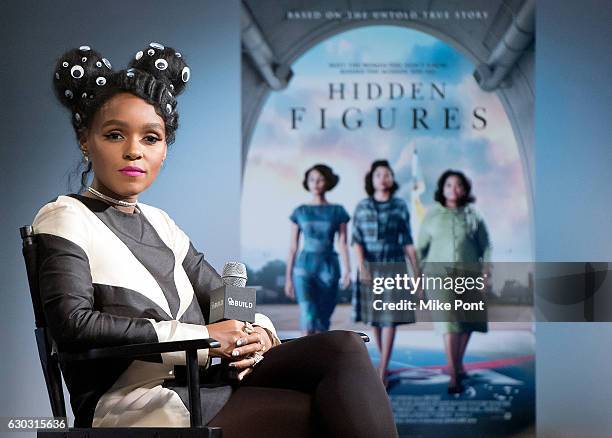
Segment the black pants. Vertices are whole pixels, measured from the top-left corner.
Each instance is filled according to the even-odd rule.
[[[397,436],[393,416],[385,389],[372,365],[363,341],[355,333],[344,331],[332,331],[290,341],[268,351],[264,359],[240,385],[220,412],[208,424],[223,427],[223,438],[242,437],[351,437],[384,438]]]

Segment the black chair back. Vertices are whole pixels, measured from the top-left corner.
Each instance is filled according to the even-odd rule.
[[[52,349],[53,342],[48,330],[43,310],[39,287],[37,245],[37,237],[34,233],[31,225],[19,228],[23,246],[22,250],[25,263],[35,319],[35,336],[40,360],[46,384],[53,415],[56,417],[66,417],[66,412],[61,375],[57,354],[54,353]]]

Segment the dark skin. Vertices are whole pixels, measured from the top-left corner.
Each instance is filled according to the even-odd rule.
[[[167,150],[164,121],[155,111],[154,107],[132,94],[120,93],[107,101],[97,112],[80,142],[80,149],[92,162],[94,176],[91,187],[112,198],[128,202],[137,202],[138,195],[146,190],[156,178],[166,156]],[[135,176],[130,176],[119,171],[127,166],[137,167],[144,171]],[[126,213],[135,213],[135,207],[112,206]],[[88,191],[83,195],[99,199]]]
[[[167,154],[166,134],[164,121],[155,111],[153,106],[137,96],[124,92],[113,96],[97,111],[86,131],[80,140],[80,150],[92,163],[94,176],[91,187],[103,194],[115,199],[133,203],[137,201],[139,194],[145,191],[156,179]],[[244,322],[229,320],[207,325],[209,336],[221,342],[221,347],[209,350],[211,355],[230,360],[230,365],[237,370],[237,378],[241,380],[252,371],[256,359],[248,357],[254,353],[262,354],[273,346],[272,340],[265,328],[254,326],[255,333],[248,335],[244,332]],[[126,207],[109,204],[114,208],[129,214],[138,214],[136,207]],[[89,192],[83,192],[84,196],[101,200]],[[131,173],[125,170],[127,166],[133,168]]]

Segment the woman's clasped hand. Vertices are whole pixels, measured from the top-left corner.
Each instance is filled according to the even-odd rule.
[[[220,342],[221,346],[210,350],[210,354],[223,359],[229,361],[228,365],[232,371],[229,376],[241,380],[253,371],[253,367],[261,361],[265,352],[272,348],[273,344],[272,340],[266,330],[259,326],[254,326],[249,323],[235,320],[227,320],[207,325],[209,336]]]

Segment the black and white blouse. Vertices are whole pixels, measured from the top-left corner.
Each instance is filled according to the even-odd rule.
[[[44,206],[35,217],[33,228],[38,237],[40,291],[48,326],[59,349],[67,351],[136,343],[173,341],[209,337],[204,315],[209,304],[208,292],[222,285],[220,276],[195,249],[186,235],[164,211],[138,202],[135,214],[124,213],[101,201],[78,195],[61,196]],[[105,360],[63,363],[62,369],[69,392],[77,427],[148,426],[189,427],[189,417],[186,388],[175,384],[174,365],[185,365],[185,353],[163,353],[151,361],[129,360]],[[231,387],[225,384],[203,384],[201,389],[203,422],[209,422],[231,396]],[[262,314],[257,314],[255,323],[276,334],[271,321]],[[207,350],[200,350],[198,359],[201,366],[208,365]]]

